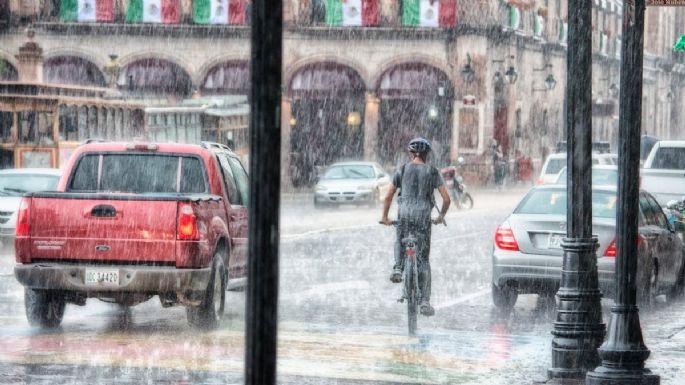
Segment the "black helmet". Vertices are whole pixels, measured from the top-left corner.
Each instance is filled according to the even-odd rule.
[[[431,151],[431,145],[429,141],[423,138],[415,138],[410,141],[408,145],[408,151],[415,153],[422,154],[427,153]]]

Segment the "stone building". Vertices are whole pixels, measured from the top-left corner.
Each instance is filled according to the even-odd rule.
[[[567,0],[439,0],[425,2],[441,10],[432,27],[409,26],[424,19],[409,15],[410,7],[398,0],[361,0],[363,15],[345,27],[346,17],[337,18],[325,9],[336,0],[286,0],[284,4],[284,58],[282,112],[284,180],[297,186],[311,184],[316,168],[344,158],[371,158],[391,167],[401,160],[404,143],[414,135],[426,136],[436,144],[436,163],[447,164],[461,156],[467,159],[466,175],[483,183],[489,173],[489,150],[494,138],[511,158],[520,153],[539,160],[564,138],[564,94],[566,79]],[[115,87],[136,98],[181,99],[195,93],[207,95],[248,95],[250,84],[248,63],[250,55],[249,0],[230,0],[232,11],[246,13],[226,19],[226,24],[204,24],[193,10],[193,0],[171,0],[179,17],[172,24],[132,22],[127,14],[127,0],[99,0],[109,5],[95,23],[65,19],[61,0],[5,0],[0,7],[0,58],[3,64],[0,74],[4,80],[25,79],[17,56],[26,39],[23,30],[31,24],[44,54],[43,82]],[[672,53],[671,46],[685,31],[685,8],[649,8],[646,21],[643,121],[644,132],[663,138],[678,138],[685,108],[685,57]],[[593,0],[593,139],[617,143],[619,66],[623,1]],[[115,80],[104,69],[113,62],[109,55],[116,55],[116,66],[121,68]]]

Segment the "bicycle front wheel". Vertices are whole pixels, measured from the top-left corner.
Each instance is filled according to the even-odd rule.
[[[407,302],[408,328],[408,332],[410,336],[415,336],[417,329],[418,303],[418,278],[416,270],[416,260],[412,258],[406,258],[405,275],[405,290]]]

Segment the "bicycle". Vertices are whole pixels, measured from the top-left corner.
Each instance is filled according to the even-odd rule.
[[[413,232],[409,232],[406,237],[402,238],[400,242],[402,247],[401,251],[404,255],[404,263],[403,276],[404,285],[403,296],[397,301],[401,303],[407,300],[408,328],[408,332],[410,336],[415,336],[417,329],[417,321],[419,309],[419,305],[421,298],[418,280],[418,266],[417,253],[420,252],[423,245],[419,245],[419,238]],[[391,224],[396,227],[399,226],[399,221],[392,221]],[[442,224],[447,225],[443,218]]]

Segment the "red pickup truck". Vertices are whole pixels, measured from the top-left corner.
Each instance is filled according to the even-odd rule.
[[[186,307],[188,322],[195,327],[210,328],[217,326],[224,311],[225,290],[241,288],[246,283],[247,209],[249,194],[248,176],[238,157],[225,146],[209,143],[198,145],[100,142],[84,144],[75,150],[60,180],[57,191],[27,194],[23,197],[17,219],[15,276],[25,288],[26,315],[32,325],[55,327],[61,323],[66,303],[85,305],[87,297],[130,306],[143,302],[157,295],[164,307],[180,304]]]

